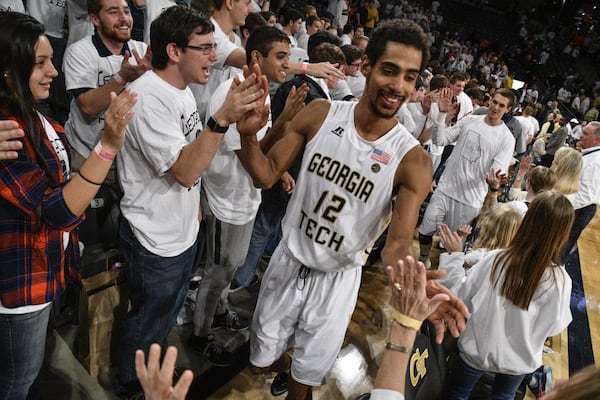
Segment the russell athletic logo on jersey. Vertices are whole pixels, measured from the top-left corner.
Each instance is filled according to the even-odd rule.
[[[374,183],[370,180],[345,164],[328,156],[325,156],[319,153],[315,153],[308,165],[308,172],[313,173],[331,182],[340,187],[359,200],[367,203],[374,188]]]
[[[335,134],[336,136],[341,137],[344,132],[344,129],[341,127],[339,126],[334,129],[331,130],[331,133]]]

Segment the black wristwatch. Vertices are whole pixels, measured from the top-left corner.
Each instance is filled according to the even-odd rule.
[[[223,126],[219,125],[217,121],[215,120],[213,116],[210,116],[207,122],[207,126],[214,132],[223,134],[227,132],[229,126]]]

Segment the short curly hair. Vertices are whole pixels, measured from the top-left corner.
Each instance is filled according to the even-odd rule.
[[[368,44],[365,51],[370,63],[374,65],[385,51],[388,41],[405,44],[416,48],[422,52],[422,60],[420,68],[421,72],[425,67],[429,60],[429,46],[427,37],[422,29],[419,25],[412,21],[404,19],[390,19],[380,23],[372,33]]]

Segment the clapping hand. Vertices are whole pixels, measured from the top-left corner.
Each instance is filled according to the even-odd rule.
[[[427,271],[427,282],[426,291],[428,298],[440,294],[444,294],[448,296],[449,300],[443,302],[429,315],[428,319],[434,326],[436,330],[436,343],[442,343],[447,328],[450,332],[452,336],[456,338],[465,328],[466,324],[466,320],[470,314],[468,309],[464,302],[451,291],[437,282],[437,279],[444,277],[447,274],[445,270]]]
[[[457,232],[452,232],[450,228],[445,224],[441,224],[439,230],[439,234],[441,242],[446,250],[449,252],[458,252],[462,251],[463,245],[463,239],[461,235]]]

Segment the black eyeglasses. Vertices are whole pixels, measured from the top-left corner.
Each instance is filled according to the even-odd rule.
[[[208,44],[199,46],[190,45],[187,45],[184,47],[189,48],[198,51],[199,51],[204,55],[209,55],[213,49],[216,51],[217,47],[216,43],[212,44]]]

